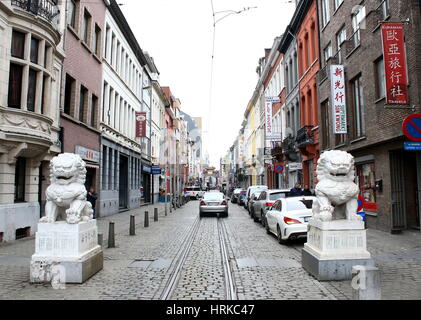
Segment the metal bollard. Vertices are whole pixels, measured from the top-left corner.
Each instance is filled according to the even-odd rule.
[[[353,277],[351,282],[352,290],[352,296],[353,300],[381,300],[381,282],[380,273],[379,269],[373,266],[367,266],[357,265],[352,267],[352,275]]]
[[[158,208],[154,208],[154,222],[157,222],[158,220]]]
[[[132,215],[130,217],[130,227],[129,232],[130,236],[134,236],[135,234],[135,217],[136,216]]]
[[[168,213],[167,212],[167,205],[165,202],[165,215],[166,217]]]
[[[108,243],[108,248],[114,248],[115,246],[115,237],[114,226],[114,222],[111,222],[110,220],[109,225]]]
[[[149,216],[148,211],[145,211],[144,220],[144,226],[145,228],[149,227]]]

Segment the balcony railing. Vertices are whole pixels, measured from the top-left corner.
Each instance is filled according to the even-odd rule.
[[[319,70],[317,75],[318,79],[318,83],[320,84],[321,82],[327,78],[327,71],[328,63],[326,60],[325,65],[322,69]]]
[[[307,146],[307,145],[311,145],[314,144],[313,136],[312,131],[313,126],[305,126],[298,130],[296,139],[297,147],[299,148],[303,148]]]
[[[295,152],[295,139],[291,136],[289,136],[283,140],[282,145],[283,152],[286,154],[290,153]]]
[[[278,155],[283,153],[282,147],[281,143],[277,142],[276,142],[272,144],[271,155],[273,156]]]
[[[11,4],[33,14],[41,17],[52,23],[54,17],[58,15],[59,11],[57,5],[57,0],[11,0]]]
[[[357,29],[349,39],[347,40],[346,45],[347,53],[346,51],[347,56],[349,54],[360,45],[361,37],[361,33],[360,29]]]

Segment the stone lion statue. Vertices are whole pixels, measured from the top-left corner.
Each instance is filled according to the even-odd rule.
[[[91,203],[87,201],[87,192],[84,185],[86,177],[86,171],[85,164],[79,155],[69,153],[65,153],[53,158],[50,163],[50,176],[51,184],[46,191],[46,209],[45,207],[46,216],[41,218],[40,222],[45,223],[52,223],[59,220],[64,220],[71,224],[76,224],[83,221],[87,221],[91,220],[93,216],[93,212]]]
[[[361,221],[362,217],[357,214],[359,188],[354,182],[354,159],[352,155],[344,151],[335,150],[323,152],[318,161],[317,173],[318,183],[315,189],[317,200],[313,202],[313,218],[322,221],[329,221],[343,219]]]

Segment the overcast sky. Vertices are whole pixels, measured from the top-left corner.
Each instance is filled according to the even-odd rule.
[[[281,35],[289,22],[296,6],[288,0],[213,0],[215,12],[227,10],[239,11],[246,7],[258,7],[239,14],[230,15],[216,24],[214,67],[212,94],[210,89],[213,24],[211,0],[117,0],[118,3],[124,3],[121,7],[142,49],[152,56],[160,73],[160,86],[169,86],[175,96],[181,100],[181,109],[193,117],[202,117],[204,129],[209,134],[204,134],[204,149],[208,151],[212,165],[219,167],[219,158],[224,156],[236,137],[241,126],[245,110],[257,83],[256,69],[259,58],[263,56],[265,48],[271,48],[275,37]],[[217,19],[223,17],[226,13],[216,14]]]

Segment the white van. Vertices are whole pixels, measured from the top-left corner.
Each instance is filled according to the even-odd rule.
[[[250,210],[249,205],[249,201],[253,193],[254,193],[258,190],[267,190],[268,188],[268,186],[262,185],[254,185],[256,186],[252,186],[248,187],[246,195],[244,202],[244,206],[248,211]]]
[[[185,188],[185,196],[190,198],[191,199],[197,199],[203,196],[204,193],[199,186],[190,186]]]

